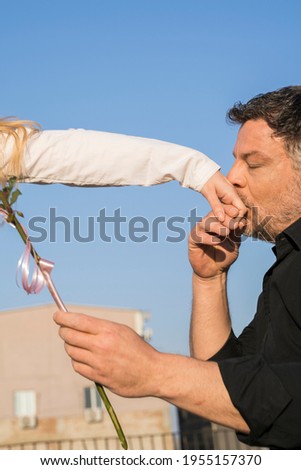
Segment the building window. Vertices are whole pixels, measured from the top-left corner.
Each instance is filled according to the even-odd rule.
[[[37,415],[36,396],[36,392],[32,390],[26,390],[22,391],[16,391],[14,395],[14,413],[18,420],[19,426],[23,429],[28,429],[35,428],[37,424]]]
[[[97,390],[95,386],[93,387],[85,387],[84,392],[84,412],[85,418],[87,422],[98,422],[102,420],[102,402]]]

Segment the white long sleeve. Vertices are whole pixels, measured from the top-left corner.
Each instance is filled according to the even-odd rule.
[[[32,183],[58,183],[79,186],[116,186],[137,185],[148,186],[167,182],[173,180],[178,180],[181,185],[199,191],[207,181],[220,167],[201,152],[182,146],[157,140],[104,132],[79,129],[67,130],[43,131],[30,138],[23,158],[24,174],[22,181]]]

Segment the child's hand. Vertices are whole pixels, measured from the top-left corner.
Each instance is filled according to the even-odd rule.
[[[239,197],[233,185],[218,171],[212,176],[202,188],[201,192],[208,201],[216,218],[223,223],[225,220],[225,214],[232,218],[238,218],[238,220],[244,216],[247,211],[247,209]]]

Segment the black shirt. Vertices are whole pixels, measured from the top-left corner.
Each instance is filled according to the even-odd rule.
[[[301,218],[277,236],[274,250],[277,260],[264,276],[263,290],[258,299],[257,311],[251,323],[246,327],[238,338],[232,333],[224,346],[211,360],[217,361],[225,385],[233,403],[247,423],[251,431],[249,435],[238,433],[238,439],[249,445],[283,449],[301,449]]]

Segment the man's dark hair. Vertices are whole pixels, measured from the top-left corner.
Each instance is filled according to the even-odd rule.
[[[227,116],[229,122],[239,124],[243,124],[249,120],[254,120],[263,119],[274,132],[274,135],[283,138],[288,153],[293,158],[294,166],[301,171],[301,86],[288,86],[269,93],[257,95],[245,104],[238,102],[228,111]]]

